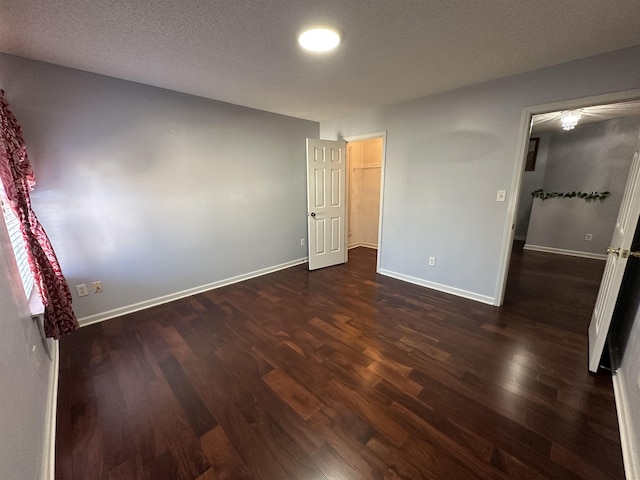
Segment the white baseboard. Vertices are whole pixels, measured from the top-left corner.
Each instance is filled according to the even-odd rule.
[[[607,255],[563,249],[556,248],[550,247],[527,244],[525,244],[523,248],[526,250],[537,251],[548,253],[558,254],[592,259],[603,260],[607,260]]]
[[[630,480],[640,478],[640,452],[637,441],[634,437],[632,426],[632,421],[633,415],[631,409],[637,406],[631,404],[627,399],[626,390],[622,377],[619,373],[615,373],[612,377],[619,428],[625,473],[626,478]]]
[[[410,283],[457,296],[473,300],[490,305],[495,305],[495,298],[475,293],[449,286],[402,274],[384,269],[380,269],[379,274],[387,276]]]
[[[348,247],[349,250],[354,248],[363,247],[372,249],[376,249],[379,247],[375,244],[373,244],[361,242],[359,243],[353,244]]]
[[[271,273],[305,263],[309,260],[307,257],[254,271],[189,289],[121,307],[104,312],[77,319],[81,327],[101,322],[106,320],[142,310],[190,296],[253,278]]]
[[[49,377],[48,394],[48,402],[45,419],[45,426],[44,443],[42,465],[42,478],[46,480],[54,480],[55,474],[55,450],[56,430],[57,408],[57,399],[59,375],[59,341],[52,341],[53,345],[51,349],[51,368]]]

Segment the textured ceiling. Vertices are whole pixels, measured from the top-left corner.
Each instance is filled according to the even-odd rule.
[[[270,111],[318,121],[505,76],[640,44],[640,2],[636,0],[536,0],[445,0],[99,0],[0,0],[0,51],[11,54]],[[304,54],[297,46],[296,37],[303,25],[329,23],[343,32],[343,44],[332,55],[316,56]]]

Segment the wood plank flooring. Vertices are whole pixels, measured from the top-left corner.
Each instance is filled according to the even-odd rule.
[[[348,264],[311,272],[299,266],[84,328],[62,340],[56,454],[56,480],[177,479],[351,480],[442,479],[624,479],[611,379],[606,374],[593,376],[587,372],[587,328],[604,262],[514,249],[505,307],[497,308],[375,275],[375,250],[352,249]]]

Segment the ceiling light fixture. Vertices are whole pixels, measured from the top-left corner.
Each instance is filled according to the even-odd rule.
[[[568,110],[562,112],[561,122],[564,130],[570,130],[574,129],[581,117],[582,110],[574,110],[570,111]]]
[[[315,26],[304,31],[299,35],[298,40],[301,47],[309,51],[318,53],[327,52],[336,48],[341,40],[340,34],[335,28],[324,26]]]

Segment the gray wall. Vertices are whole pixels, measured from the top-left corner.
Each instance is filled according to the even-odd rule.
[[[48,389],[53,366],[44,350],[38,330],[31,317],[4,222],[0,221],[0,405],[0,479],[33,479],[42,478],[43,461],[43,448],[47,429],[45,423],[49,398]]]
[[[0,83],[23,129],[39,185],[33,193],[34,206],[55,247],[67,280],[74,291],[74,308],[80,318],[123,307],[306,257],[306,249],[299,244],[306,235],[305,137],[318,137],[319,127],[317,123],[264,112],[15,57],[0,54]],[[74,285],[102,280],[105,293],[76,298]]]
[[[623,443],[628,445],[635,455],[634,459],[629,454],[625,459],[628,478],[640,478],[640,410],[638,406],[640,402],[640,363],[640,261],[631,257],[627,263],[617,304],[613,317],[608,339],[608,344],[612,366],[615,371],[614,384],[617,388],[616,397],[619,417],[626,419],[626,423],[621,427],[621,435]],[[636,229],[633,242],[631,247],[632,251],[640,251],[640,222]],[[632,459],[635,461],[635,470],[631,469]]]
[[[491,302],[497,295],[501,253],[505,234],[511,227],[508,215],[508,203],[495,202],[497,189],[510,189],[516,170],[522,111],[527,106],[636,88],[640,88],[640,46],[629,49],[489,82],[347,117],[321,123],[321,137],[329,139],[387,130],[387,139],[381,253],[381,269],[439,285]],[[437,267],[427,267],[428,256],[437,256]]]
[[[534,199],[527,237],[527,244],[585,253],[605,254],[611,238],[624,192],[640,128],[640,117],[627,117],[602,122],[580,125],[573,130],[552,132],[548,162],[542,188],[548,191],[611,191],[611,196],[603,201],[588,202],[578,199]],[[584,240],[587,233],[594,235],[592,241]]]
[[[626,411],[625,417],[628,423],[623,427],[628,434],[628,444],[634,452],[636,469],[640,467],[640,410],[637,405],[640,405],[640,370],[640,295],[635,297],[635,316],[633,325],[629,335],[624,358],[616,373],[620,387],[618,395],[622,396],[623,407]],[[636,285],[640,285],[640,275],[636,275]],[[631,459],[625,457],[625,461],[629,462]]]
[[[522,183],[518,205],[518,211],[516,219],[516,227],[515,238],[519,240],[526,240],[533,202],[532,192],[543,187],[548,155],[550,139],[550,133],[544,133],[538,134],[532,133],[530,137],[536,137],[540,138],[536,160],[535,171],[523,171]]]

